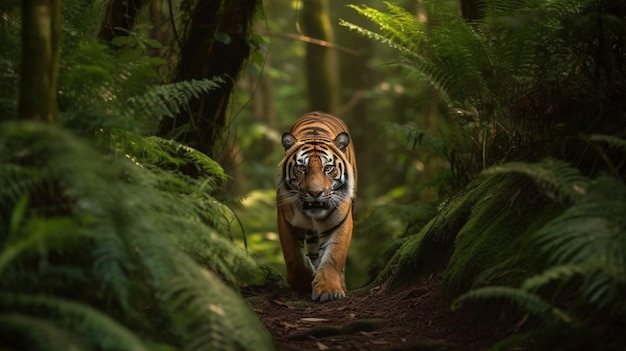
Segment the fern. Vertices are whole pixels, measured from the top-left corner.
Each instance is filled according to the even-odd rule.
[[[9,347],[11,349],[46,350],[71,351],[94,350],[76,335],[63,329],[54,321],[44,320],[40,318],[21,314],[0,314],[0,337],[4,340],[11,340]]]
[[[608,42],[619,42],[624,34],[623,7],[611,1],[600,5],[588,0],[530,1],[504,0],[479,1],[482,18],[472,23],[463,20],[460,14],[449,10],[438,1],[425,1],[419,10],[428,18],[428,23],[421,23],[417,17],[396,5],[385,3],[387,9],[379,10],[366,6],[351,6],[354,10],[372,22],[378,29],[372,30],[342,20],[341,25],[395,49],[397,56],[394,63],[412,75],[436,88],[447,105],[450,122],[460,126],[459,152],[450,152],[449,157],[464,155],[461,170],[470,176],[487,167],[505,161],[560,157],[564,148],[568,150],[566,159],[571,162],[582,159],[589,165],[594,165],[593,156],[568,136],[574,134],[623,133],[623,122],[609,116],[621,116],[620,105],[612,102],[624,100],[623,80],[625,50],[622,45],[614,46]],[[623,175],[624,164],[619,155],[600,152],[606,166],[616,175]],[[598,168],[582,169],[584,174],[595,174]],[[598,90],[606,91],[606,97],[596,98]]]
[[[130,271],[132,259],[126,249],[127,242],[121,237],[115,235],[114,231],[106,228],[101,228],[97,231],[102,234],[94,241],[94,245],[92,251],[94,274],[99,277],[109,304],[118,303],[125,312],[130,310],[129,302],[130,286],[129,278],[126,272]]]
[[[504,173],[521,173],[530,177],[539,187],[549,197],[568,202],[576,201],[586,194],[589,183],[588,178],[582,176],[578,170],[572,167],[566,162],[558,160],[548,159],[538,163],[523,163],[513,162],[491,167],[484,171],[484,175]]]
[[[67,56],[68,67],[62,68],[60,79],[60,90],[59,99],[64,125],[77,130],[91,132],[118,129],[145,134],[152,134],[162,118],[172,118],[185,108],[190,100],[209,93],[225,82],[222,78],[183,81],[174,83],[162,84],[160,78],[155,72],[156,67],[162,64],[161,60],[143,55],[128,62],[121,60],[109,51],[108,47],[99,43],[82,42]],[[89,120],[85,115],[92,116]]]
[[[548,329],[529,333],[527,337],[539,338],[544,341],[552,335],[563,333],[578,336],[571,344],[587,343],[585,338],[604,341],[594,346],[600,349],[622,343],[623,337],[612,333],[611,324],[626,317],[626,304],[623,299],[626,283],[626,186],[615,178],[603,177],[591,180],[580,175],[578,171],[561,161],[547,160],[536,164],[514,163],[489,168],[485,173],[520,172],[529,176],[558,201],[567,200],[569,207],[561,214],[548,222],[532,236],[539,258],[546,258],[546,265],[542,272],[532,275],[524,280],[519,288],[498,286],[490,286],[472,290],[460,297],[455,304],[456,308],[468,300],[481,299],[501,299],[508,300],[547,323]],[[505,339],[502,346],[529,339]]]
[[[592,182],[588,194],[558,217],[549,223],[537,233],[539,245],[551,253],[551,260],[557,264],[568,263],[600,262],[615,267],[626,267],[626,238],[623,234],[626,230],[626,219],[623,215],[626,211],[626,187],[622,183],[609,178],[601,178]]]
[[[586,300],[602,309],[612,306],[612,312],[618,314],[626,314],[626,305],[622,300],[621,295],[626,286],[626,231],[626,221],[623,215],[626,210],[626,185],[610,178],[601,178],[592,182],[588,194],[558,217],[544,226],[537,234],[537,242],[541,249],[549,255],[550,262],[556,265],[573,265],[586,270],[585,279],[581,288],[582,294]]]
[[[394,49],[409,55],[418,50],[422,43],[421,40],[424,38],[425,26],[415,20],[413,16],[400,7],[389,2],[384,2],[388,9],[389,13],[382,12],[367,6],[348,5],[348,6],[378,25],[381,32],[380,34],[350,23],[344,20],[340,20],[340,24],[363,35],[388,45]]]
[[[271,348],[271,342],[260,324],[241,300],[218,276],[235,285],[262,283],[269,277],[242,249],[235,247],[229,238],[226,218],[231,215],[229,209],[211,196],[225,176],[218,165],[190,149],[173,143],[152,139],[142,146],[153,145],[153,151],[132,153],[122,148],[133,140],[141,143],[145,137],[129,134],[109,145],[115,146],[116,153],[104,152],[65,131],[37,124],[9,123],[0,128],[0,163],[8,170],[1,182],[11,188],[17,175],[31,177],[37,181],[20,183],[19,190],[3,193],[1,199],[3,218],[11,218],[11,233],[3,227],[0,232],[4,244],[0,256],[3,278],[0,289],[15,294],[35,290],[50,294],[7,305],[6,312],[21,314],[29,308],[50,305],[41,315],[45,319],[57,314],[69,322],[62,329],[93,341],[98,349],[112,348],[103,341],[116,339],[94,331],[90,326],[103,322],[96,319],[83,323],[81,318],[91,318],[89,314],[82,316],[68,309],[55,296],[71,296],[77,309],[84,304],[95,305],[109,312],[112,319],[123,321],[163,344],[176,345],[183,349],[253,349],[257,347]],[[193,177],[181,173],[177,167],[197,165],[198,173]],[[85,324],[86,329],[74,328],[74,323]],[[217,275],[200,267],[210,267]],[[33,268],[29,261],[38,262]]]
[[[147,92],[140,96],[135,96],[128,99],[129,108],[139,111],[143,115],[150,116],[158,121],[163,117],[167,117],[172,118],[181,112],[192,98],[197,98],[201,95],[206,94],[215,89],[224,82],[222,78],[217,78],[210,79],[183,81],[164,85],[160,85],[150,88]]]
[[[144,344],[131,332],[119,323],[89,306],[60,298],[40,295],[13,294],[8,293],[0,293],[0,304],[3,309],[11,308],[29,312],[36,316],[40,315],[51,316],[55,323],[84,336],[90,336],[88,340],[95,348],[103,350],[147,350]]]
[[[484,46],[484,38],[480,38],[459,16],[453,15],[446,11],[436,11],[436,6],[429,7],[430,11],[435,11],[436,20],[434,25],[429,28],[424,24],[417,21],[415,17],[399,6],[386,2],[388,13],[365,6],[359,7],[351,7],[379,26],[381,33],[376,33],[344,21],[339,23],[352,30],[388,45],[394,49],[398,50],[400,54],[397,64],[424,77],[440,91],[449,103],[460,102],[466,109],[470,109],[467,104],[471,100],[477,100],[486,94],[486,82],[481,73],[483,62],[490,62],[488,52]]]
[[[247,330],[260,330],[259,322],[250,316],[235,293],[230,290],[214,275],[205,271],[198,270],[196,264],[188,257],[182,256],[167,238],[156,238],[152,235],[141,235],[136,237],[136,244],[143,252],[142,258],[156,284],[160,289],[160,301],[162,308],[170,313],[177,322],[178,333],[184,342],[185,349],[194,350],[213,350],[254,349],[258,347],[270,347],[264,333],[253,335],[247,334]]]
[[[540,274],[526,279],[522,284],[521,289],[527,291],[534,291],[552,282],[565,282],[577,276],[583,275],[589,271],[589,268],[579,265],[568,264],[566,265],[561,265],[553,266]]]
[[[534,294],[515,288],[494,286],[492,287],[485,287],[472,290],[458,298],[454,303],[453,308],[458,309],[466,300],[489,299],[502,299],[512,302],[532,314],[541,318],[548,323],[560,324],[563,323],[572,323],[573,319],[570,315],[561,309],[554,307],[553,305]]]
[[[222,168],[219,164],[206,155],[188,146],[175,141],[152,136],[144,137],[130,132],[118,130],[104,136],[104,141],[109,147],[133,162],[144,166],[149,165],[156,165],[166,170],[178,170],[184,173],[185,169],[190,168],[193,172],[194,177],[207,177],[206,180],[215,179],[216,183],[211,183],[207,191],[211,192],[225,181],[227,177]]]
[[[588,140],[592,142],[603,143],[607,144],[607,145],[621,149],[626,152],[626,139],[620,138],[615,136],[595,134],[588,137]]]

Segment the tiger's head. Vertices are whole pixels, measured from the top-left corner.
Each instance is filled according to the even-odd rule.
[[[336,136],[334,140],[322,139],[299,141],[291,133],[283,133],[282,142],[286,153],[282,163],[282,179],[279,179],[279,183],[287,192],[283,200],[295,203],[296,207],[305,215],[316,220],[321,220],[327,217],[338,205],[354,196],[355,185],[353,168],[346,159],[346,148],[350,142],[350,138],[347,133],[343,132]]]

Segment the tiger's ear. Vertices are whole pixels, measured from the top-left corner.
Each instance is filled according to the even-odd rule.
[[[345,152],[346,147],[350,144],[350,139],[349,135],[345,132],[343,132],[336,136],[336,137],[333,142],[340,150]]]
[[[281,140],[282,142],[283,148],[284,146],[285,151],[289,150],[296,142],[297,141],[293,135],[288,132],[285,132],[282,136]]]

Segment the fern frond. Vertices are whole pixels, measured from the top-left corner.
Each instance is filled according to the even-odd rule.
[[[137,134],[123,131],[116,131],[108,136],[106,142],[110,148],[119,154],[124,156],[136,164],[144,166],[155,165],[167,170],[178,170],[182,168],[189,167],[194,170],[197,177],[205,177],[216,180],[211,185],[215,186],[220,185],[228,178],[220,165],[205,154],[198,151],[188,146],[175,141],[154,136],[145,137]]]
[[[147,350],[144,344],[129,330],[108,316],[84,304],[56,297],[41,295],[15,294],[0,292],[0,305],[5,310],[15,310],[26,311],[36,316],[41,315],[56,316],[52,318],[56,323],[73,332],[80,335],[97,348],[103,350]]]
[[[445,69],[426,57],[421,57],[399,56],[395,64],[409,72],[414,74],[421,79],[425,79],[430,84],[441,94],[441,96],[447,105],[451,106],[455,104],[454,97],[454,93],[448,90],[450,85],[451,80],[448,75],[449,73]]]
[[[541,318],[550,323],[563,324],[561,323],[569,324],[575,320],[568,313],[552,305],[534,294],[523,290],[510,287],[498,286],[492,286],[475,289],[468,292],[454,301],[453,308],[459,308],[463,302],[470,300],[499,299],[505,300],[513,303],[522,308],[526,311],[536,316]]]
[[[596,306],[598,310],[608,312],[608,314],[619,317],[626,314],[626,303],[623,299],[623,293],[626,288],[626,273],[622,267],[618,267],[600,266],[590,271],[581,288],[582,296],[587,300],[590,305]]]
[[[0,206],[6,206],[16,202],[22,195],[26,193],[28,189],[34,189],[40,187],[45,179],[45,177],[40,170],[22,165],[12,164],[4,163],[6,164],[0,164],[0,178],[5,180],[5,186],[0,187]],[[0,152],[4,151],[8,152],[8,150],[0,150]]]
[[[583,9],[593,6],[595,2],[591,0],[556,0],[548,2],[544,5],[546,9],[553,13],[558,17],[563,17],[571,15],[580,14]]]
[[[553,282],[565,282],[569,280],[573,277],[583,275],[589,271],[589,267],[581,265],[573,265],[559,265],[550,267],[542,273],[526,279],[522,284],[521,289],[527,291],[534,291],[547,284]]]
[[[188,104],[191,99],[199,97],[217,88],[224,83],[223,78],[215,77],[211,79],[191,80],[159,85],[152,87],[143,95],[131,97],[127,101],[130,108],[143,115],[159,120],[163,117],[173,117],[180,113]]]
[[[553,263],[561,264],[599,262],[615,267],[626,267],[626,217],[622,214],[626,213],[626,186],[619,181],[609,178],[601,178],[592,182],[587,194],[560,216],[549,222],[537,232],[537,242],[544,251],[549,253]]]
[[[21,233],[35,233],[27,236],[20,235],[3,246],[5,268],[1,286],[16,292],[9,302],[22,313],[32,306],[41,306],[42,317],[58,316],[69,324],[78,323],[86,325],[75,333],[90,333],[92,328],[82,315],[54,297],[44,296],[15,302],[25,281],[27,289],[69,295],[109,309],[111,315],[158,337],[159,341],[181,346],[196,345],[198,349],[272,349],[271,340],[246,303],[219,278],[224,278],[237,285],[263,282],[267,274],[247,254],[228,239],[227,217],[231,210],[210,196],[218,177],[203,173],[224,173],[213,161],[200,155],[180,157],[196,151],[154,139],[148,142],[163,146],[156,154],[164,158],[163,168],[145,161],[151,154],[134,156],[121,148],[118,154],[104,153],[89,143],[55,127],[33,123],[4,123],[0,131],[0,156],[0,164],[16,165],[41,172],[44,192],[51,192],[50,196],[37,197],[39,188],[26,188],[25,192],[39,201],[29,203],[18,227]],[[45,240],[59,238],[59,245],[44,240],[34,241],[25,266],[20,241],[57,230],[58,235],[47,235]],[[105,334],[94,334],[96,349],[108,349],[107,340],[125,340]],[[176,167],[203,163],[196,178],[182,174]],[[9,199],[3,209],[14,210],[18,199]],[[211,343],[206,333],[224,338]],[[47,262],[46,255],[53,253],[55,262]],[[56,272],[52,283],[46,273]],[[201,266],[212,268],[217,274],[210,273]],[[132,350],[132,343],[122,342],[124,346]],[[36,217],[37,210],[46,216]],[[47,279],[36,279],[40,273]],[[69,240],[74,235],[80,242]],[[175,300],[180,293],[185,298]],[[94,287],[85,292],[84,286]]]
[[[9,264],[20,256],[29,253],[46,253],[48,250],[59,249],[72,246],[81,239],[88,238],[93,235],[87,231],[81,230],[79,222],[72,218],[68,217],[59,217],[61,218],[46,219],[31,218],[23,227],[19,228],[18,234],[7,238],[3,247],[0,251],[0,274],[6,269]]]
[[[365,5],[360,6],[354,5],[347,5],[351,8],[368,19],[375,24],[379,26],[380,34],[365,29],[342,20],[340,24],[376,40],[393,48],[405,53],[413,53],[417,51],[426,38],[425,31],[425,25],[415,20],[415,17],[399,6],[388,2],[384,2],[387,8],[388,12],[383,12]]]
[[[93,350],[79,336],[61,328],[55,321],[51,321],[27,315],[14,313],[5,313],[0,315],[0,340],[3,340],[4,347],[14,347],[14,349],[33,350],[79,351],[83,351]],[[10,340],[10,346],[8,342],[5,342]]]
[[[175,249],[169,240],[139,233],[134,239],[143,252],[142,259],[156,284],[162,288],[160,301],[162,308],[176,316],[180,330],[179,334],[184,336],[185,344],[198,346],[197,350],[228,350],[237,349],[240,344],[240,349],[272,349],[271,340],[255,317],[251,315],[248,306],[240,300],[237,294],[228,288],[213,274],[204,270],[200,270],[195,262]],[[213,337],[210,343],[205,344],[207,333]]]
[[[459,101],[466,106],[477,106],[477,102],[483,103],[492,100],[492,92],[489,91],[488,84],[485,74],[489,74],[494,60],[490,49],[487,45],[487,39],[478,32],[458,15],[445,12],[438,11],[433,14],[437,20],[430,32],[429,52],[423,56],[430,57],[444,74],[438,81],[432,82],[443,87],[455,101]]]
[[[622,292],[626,285],[625,273],[622,267],[613,267],[593,262],[585,264],[568,264],[552,266],[543,272],[539,274],[526,279],[520,288],[531,293],[550,283],[565,284],[575,279],[583,282],[578,289],[583,300],[587,303],[595,306],[600,310],[607,310],[610,314],[621,315],[626,311],[626,304],[622,298]]]
[[[350,6],[378,26],[380,34],[344,21],[341,24],[359,33],[389,46],[398,51],[400,56],[396,64],[423,77],[444,95],[448,102],[457,101],[467,108],[490,95],[484,75],[486,61],[488,66],[492,60],[484,37],[482,37],[458,15],[451,15],[448,11],[437,11],[437,6],[431,5],[428,14],[435,18],[432,26],[428,28],[411,14],[399,6],[386,2],[387,13],[365,6]]]
[[[577,169],[572,167],[565,161],[551,159],[547,159],[538,163],[534,163],[512,162],[494,166],[482,171],[486,175],[505,173],[520,173],[529,176],[547,196],[554,198],[560,201],[576,201],[586,194],[589,183],[589,179],[580,174]]]
[[[97,231],[102,234],[94,241],[92,251],[94,272],[100,279],[101,284],[109,301],[114,301],[120,304],[124,311],[129,311],[129,294],[130,286],[128,275],[130,263],[134,260],[129,256],[127,249],[122,237],[116,235],[114,231],[106,228],[101,228]]]
[[[541,251],[547,254],[551,263],[557,265],[527,283],[531,287],[536,286],[551,279],[565,280],[577,273],[585,277],[581,288],[582,295],[587,302],[604,309],[611,305],[612,313],[625,313],[626,305],[623,301],[621,292],[626,288],[626,220],[626,186],[619,181],[611,178],[600,178],[591,182],[587,194],[569,208],[561,215],[549,222],[536,233],[536,242]]]
[[[609,135],[593,134],[588,137],[588,140],[592,142],[603,143],[609,146],[619,148],[626,152],[626,139],[615,136]]]
[[[412,52],[410,48],[403,45],[386,37],[382,34],[377,33],[359,26],[353,24],[342,19],[341,18],[339,24],[361,35],[377,41],[403,53],[407,54],[411,54]]]

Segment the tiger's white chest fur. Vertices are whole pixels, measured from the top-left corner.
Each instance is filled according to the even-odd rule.
[[[293,227],[306,229],[313,230],[315,229],[315,221],[305,215],[300,211],[295,203],[291,203],[291,207],[293,211],[293,217],[287,220]]]

